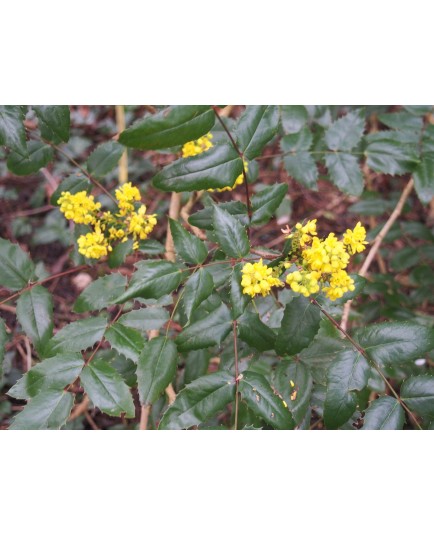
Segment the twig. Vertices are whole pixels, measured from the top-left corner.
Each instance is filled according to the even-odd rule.
[[[151,405],[149,404],[147,405],[141,405],[141,411],[140,424],[139,429],[142,430],[147,430],[147,428],[149,416],[151,409]]]
[[[92,429],[95,430],[100,430],[100,428],[98,427],[93,419],[90,414],[88,410],[85,410],[84,412],[86,419],[89,423]]]
[[[125,184],[128,180],[128,157],[127,150],[126,147],[123,153],[119,162],[119,185]],[[125,130],[126,126],[125,115],[125,110],[123,105],[115,105],[115,111],[117,128],[118,134]]]
[[[233,320],[233,328],[234,350],[235,372],[235,383],[236,387],[235,400],[235,408],[234,425],[234,429],[237,430],[238,428],[239,395],[239,368],[238,359],[237,336],[237,320]]]
[[[172,192],[170,204],[169,209],[169,216],[171,219],[178,220],[181,208],[182,193]],[[167,227],[166,243],[165,247],[166,251],[165,255],[166,259],[172,262],[175,262],[176,258],[173,239],[170,228],[169,221]]]
[[[74,407],[68,419],[68,421],[72,421],[79,417],[82,414],[88,409],[89,403],[89,399],[87,395],[84,395],[84,396],[81,402]]]
[[[395,208],[387,221],[379,233],[374,240],[373,244],[359,272],[360,276],[365,277],[373,260],[375,257],[383,240],[401,213],[405,203],[413,188],[414,184],[413,178],[410,180],[403,191]],[[341,322],[341,326],[343,330],[346,330],[351,308],[352,300],[349,300],[344,307]]]

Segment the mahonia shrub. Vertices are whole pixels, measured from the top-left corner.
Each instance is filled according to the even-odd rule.
[[[401,250],[388,252],[390,269],[412,269],[409,282],[418,292],[402,292],[398,279],[384,269],[383,246],[389,236],[401,236],[398,217],[411,198],[422,206],[434,197],[434,124],[431,106],[408,106],[396,111],[374,110],[382,130],[370,129],[372,110],[353,107],[250,105],[229,117],[225,106],[189,106],[147,107],[147,113],[114,138],[99,144],[81,164],[74,157],[69,106],[0,106],[0,144],[4,146],[4,169],[18,177],[49,169],[55,158],[63,158],[72,169],[51,194],[51,208],[42,229],[35,231],[35,244],[49,244],[48,235],[70,249],[66,270],[51,275],[13,240],[0,237],[0,304],[7,313],[0,321],[0,368],[7,427],[11,429],[49,429],[98,427],[94,418],[104,416],[104,427],[152,429],[373,429],[432,428],[434,420],[434,320],[419,309],[430,300],[434,235],[429,226],[414,222],[403,231],[412,238]],[[291,214],[292,184],[306,192],[317,192],[319,178],[327,178],[339,199],[351,199],[350,227],[313,209],[294,221]],[[93,280],[82,289],[64,326],[55,313],[52,284],[74,273],[92,273]],[[130,158],[155,160],[151,180],[117,178],[116,170],[127,149]],[[388,200],[372,192],[373,175],[402,175],[409,181],[403,191]],[[261,182],[263,160],[271,166],[266,173],[280,177],[286,172],[287,181]],[[16,345],[28,361],[25,373],[14,366]],[[368,272],[375,254],[381,271]],[[391,215],[383,226],[375,219],[387,212]],[[420,255],[417,241],[432,242]]]

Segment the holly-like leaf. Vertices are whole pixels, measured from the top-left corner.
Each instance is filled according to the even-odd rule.
[[[73,305],[73,312],[81,313],[89,311],[100,310],[108,306],[124,292],[127,281],[126,277],[118,273],[114,273],[101,277],[94,281],[82,292]]]
[[[86,163],[88,172],[95,177],[102,177],[115,168],[125,149],[123,146],[115,141],[109,141],[99,145],[90,155]]]
[[[434,196],[434,158],[428,155],[423,157],[421,161],[416,168],[413,174],[414,184],[417,194],[422,203],[429,203]]]
[[[27,154],[26,138],[24,126],[23,122],[24,118],[24,110],[23,106],[0,105],[0,145],[5,145],[19,155],[24,156]]]
[[[368,145],[365,152],[367,157],[367,163],[369,167],[375,171],[395,175],[400,175],[413,172],[419,162],[417,147],[417,140],[412,140],[408,133],[404,133],[397,131],[383,131],[370,134],[366,138]]]
[[[313,380],[308,367],[302,361],[290,361],[284,360],[275,368],[273,386],[286,402],[291,413],[295,421],[298,425],[302,422],[310,408],[310,402],[313,385]]]
[[[320,327],[321,316],[319,308],[315,307],[307,298],[301,296],[295,298],[286,305],[280,329],[279,329],[276,342],[276,352],[280,355],[286,355],[291,356],[297,354],[312,342]]]
[[[65,388],[74,381],[79,375],[84,365],[84,361],[80,353],[71,353],[67,354],[61,354],[51,358],[47,359],[33,367],[25,374],[20,379],[8,392],[7,395],[17,399],[26,399],[33,398],[41,392],[49,389],[54,390],[61,390]]]
[[[105,413],[111,416],[120,416],[123,412],[127,418],[133,418],[135,415],[135,408],[131,393],[128,387],[118,372],[104,361],[100,360],[93,360],[83,370],[80,376],[80,380],[83,387],[93,404]]]
[[[364,112],[361,110],[354,112],[350,112],[343,117],[336,120],[328,129],[325,135],[325,140],[329,149],[333,151],[349,151],[355,147],[362,138],[365,126]]]
[[[250,250],[250,245],[246,230],[236,218],[216,205],[214,209],[213,225],[216,238],[221,248],[228,257],[241,258],[247,255]]]
[[[128,147],[145,150],[155,150],[169,148],[197,139],[211,130],[215,121],[215,115],[210,106],[201,106],[182,105],[178,106],[171,106],[154,115],[148,116],[137,122],[120,134],[119,142]]]
[[[91,192],[92,187],[91,183],[87,177],[80,173],[70,175],[61,182],[51,197],[50,202],[53,205],[57,207],[58,205],[57,203],[60,197],[63,192],[69,192],[73,194],[84,191],[87,193]]]
[[[9,429],[12,430],[39,430],[43,429],[54,430],[60,429],[66,422],[71,412],[74,400],[73,394],[62,390],[48,390],[39,393],[38,395],[31,399],[21,413],[17,415]]]
[[[242,398],[250,409],[267,423],[273,427],[279,429],[293,429],[295,426],[295,422],[290,411],[281,398],[275,394],[267,379],[262,375],[255,372],[246,371],[239,383],[239,388]]]
[[[153,404],[159,397],[175,376],[177,364],[178,354],[177,348],[173,340],[163,337],[157,337],[146,343],[139,357],[137,370],[138,388],[141,404],[144,405]]]
[[[177,254],[186,262],[193,264],[202,264],[208,255],[208,250],[204,242],[197,237],[188,232],[179,222],[169,218],[170,228]]]
[[[391,128],[399,130],[408,131],[413,131],[420,132],[423,126],[423,118],[419,116],[419,117],[410,113],[400,111],[402,112],[396,112],[384,114],[380,114],[378,118],[383,124]]]
[[[242,173],[243,167],[243,161],[231,143],[226,142],[215,146],[207,151],[190,158],[182,158],[167,166],[153,178],[153,185],[161,190],[166,191],[182,192],[187,191],[198,191],[206,189],[214,188],[232,187],[237,177]]]
[[[183,382],[184,386],[201,377],[206,375],[208,370],[211,353],[209,350],[204,349],[202,350],[192,351],[188,353],[185,359],[185,366],[184,371]]]
[[[281,119],[283,130],[285,134],[290,134],[299,132],[303,128],[306,123],[308,119],[308,114],[305,106],[299,105],[280,105],[281,113]]]
[[[34,272],[35,268],[34,264],[25,252],[16,244],[12,243],[0,237],[0,285],[1,285],[12,291],[20,290],[24,287],[29,284],[34,276]]]
[[[395,398],[388,396],[383,396],[371,402],[365,413],[363,430],[402,430],[405,420],[405,414],[399,402]]]
[[[23,329],[32,342],[37,352],[41,357],[45,356],[46,345],[52,336],[53,330],[53,301],[50,292],[42,286],[35,286],[21,294],[17,302],[17,317]]]
[[[0,320],[0,383],[2,382],[3,374],[3,364],[5,352],[5,346],[7,341],[8,335],[7,337],[6,326],[4,321],[1,317]]]
[[[236,138],[238,143],[238,147],[248,160],[252,160],[261,154],[263,149],[268,142],[273,138],[277,131],[279,119],[279,111],[278,106],[270,105],[264,106],[247,106],[245,111],[240,118],[236,130]]]
[[[298,181],[301,184],[307,188],[317,190],[318,170],[315,161],[309,153],[305,152],[300,152],[293,155],[288,155],[284,157],[284,164],[288,174]]]
[[[144,345],[144,339],[140,332],[132,328],[125,326],[118,322],[116,322],[108,328],[104,335],[105,339],[109,342],[111,347],[127,358],[136,363]]]
[[[234,401],[235,393],[235,384],[234,377],[226,371],[200,377],[186,386],[183,390],[179,392],[175,401],[164,414],[158,429],[185,429],[205,422],[229,404]]]
[[[400,395],[402,400],[409,408],[428,422],[434,419],[434,376],[422,375],[420,376],[411,376],[404,381],[401,387]]]
[[[239,338],[245,342],[250,346],[260,351],[273,350],[276,342],[276,335],[273,330],[261,321],[257,313],[245,312],[238,320],[238,330]]]
[[[357,158],[353,155],[345,153],[337,153],[325,154],[325,160],[332,182],[342,191],[350,195],[360,196],[363,191],[364,186],[364,182]]]
[[[251,201],[253,213],[251,223],[254,225],[262,225],[266,223],[274,216],[275,212],[283,200],[288,190],[288,184],[274,184],[263,189],[252,197]]]
[[[31,140],[27,144],[27,150],[24,155],[13,151],[11,151],[7,160],[7,168],[13,173],[20,176],[29,175],[38,171],[45,166],[52,160],[54,155],[53,150],[50,146],[38,141]]]
[[[175,341],[180,352],[202,349],[221,344],[232,328],[232,322],[229,310],[223,303],[203,318],[191,324],[180,333]]]
[[[206,270],[200,269],[192,275],[188,280],[184,288],[183,301],[184,311],[188,320],[189,321],[192,314],[202,302],[210,296],[214,289],[214,282],[212,277]]]
[[[46,355],[53,356],[61,353],[72,352],[79,352],[93,346],[98,341],[102,339],[107,325],[107,319],[100,317],[96,317],[76,321],[66,325],[51,339],[47,345]]]
[[[243,294],[241,285],[242,275],[242,267],[240,263],[234,266],[231,278],[230,298],[233,318],[235,319],[242,315],[250,300],[250,298],[247,294]]]
[[[124,263],[127,256],[133,251],[133,247],[134,241],[131,239],[127,240],[127,241],[116,244],[113,248],[108,257],[108,264],[111,269],[116,268],[120,266]]]
[[[70,130],[70,113],[69,106],[63,105],[45,105],[41,106],[32,106],[39,120],[39,128],[43,138],[57,144],[61,142],[66,142],[69,140]]]
[[[189,217],[189,223],[201,229],[214,230],[213,223],[214,205],[198,211],[196,213]],[[235,217],[243,226],[248,224],[248,214],[246,205],[238,201],[231,201],[229,202],[219,203],[219,207]]]
[[[131,311],[121,316],[117,323],[144,332],[151,330],[160,329],[169,319],[169,314],[167,310],[161,307],[147,307]]]

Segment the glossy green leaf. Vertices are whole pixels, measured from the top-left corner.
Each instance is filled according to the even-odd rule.
[[[16,244],[12,243],[0,237],[0,285],[3,286],[12,291],[20,290],[31,282],[34,277],[34,272],[35,268],[34,264],[25,252]]]
[[[196,213],[189,217],[189,223],[202,229],[213,230],[213,222],[214,206],[210,206],[196,212]],[[219,207],[233,216],[243,225],[248,225],[248,217],[246,205],[238,201],[231,201],[229,202],[219,203]]]
[[[326,427],[330,429],[335,429],[346,423],[356,410],[358,399],[356,391],[359,391],[366,387],[370,373],[370,367],[364,356],[354,349],[351,349],[340,352],[336,357],[329,368],[327,382],[327,389],[324,410],[324,419]]]
[[[94,281],[82,292],[73,305],[73,312],[80,313],[91,311],[100,310],[108,306],[124,292],[127,281],[126,277],[119,273],[114,273],[101,277]]]
[[[4,145],[6,146],[18,154],[25,156],[27,153],[26,136],[23,122],[24,118],[24,107],[22,106],[0,105],[0,145]]]
[[[201,377],[207,374],[208,369],[211,356],[211,352],[205,349],[201,349],[203,350],[192,351],[188,353],[185,359],[185,366],[184,371],[183,382],[184,386]]]
[[[9,429],[12,430],[39,430],[43,429],[54,430],[60,429],[66,422],[71,412],[74,400],[73,394],[61,390],[50,390],[41,392],[36,396],[30,400],[22,412],[17,415]]]
[[[281,139],[280,144],[281,150],[285,153],[290,152],[296,154],[302,152],[306,152],[310,149],[313,142],[313,136],[310,130],[306,126],[296,133],[286,135]]]
[[[104,335],[105,330],[107,326],[107,319],[100,317],[96,317],[76,321],[66,325],[50,340],[47,346],[46,354],[52,356],[62,353],[71,352],[78,352],[91,347],[97,342],[101,340]]]
[[[365,153],[367,157],[367,163],[370,168],[376,171],[393,175],[400,175],[414,171],[419,162],[416,143],[411,140],[408,135],[397,131],[382,131],[365,136],[368,143]]]
[[[111,269],[116,268],[120,266],[124,263],[127,256],[133,252],[133,239],[126,240],[128,241],[117,243],[113,248],[108,257],[108,264]]]
[[[116,167],[126,147],[115,141],[109,141],[99,145],[90,155],[86,163],[88,172],[95,177],[102,177]]]
[[[275,394],[267,379],[263,376],[255,372],[247,371],[243,373],[242,378],[239,383],[239,390],[242,398],[248,406],[255,414],[259,416],[267,423],[273,427],[279,429],[293,429],[295,426],[295,422],[289,409],[285,406],[284,402],[279,396]]]
[[[169,219],[170,228],[177,254],[187,263],[196,264],[202,264],[208,255],[208,250],[204,242],[197,237],[188,232],[180,223],[170,218]]]
[[[261,351],[273,350],[276,342],[276,335],[273,330],[261,321],[258,314],[249,312],[246,311],[238,320],[238,334],[240,339],[247,343],[251,347]]]
[[[212,277],[206,270],[200,269],[190,276],[184,287],[182,302],[187,319],[189,321],[192,314],[202,302],[210,296],[214,289],[214,282]]]
[[[246,230],[236,218],[216,205],[214,209],[213,225],[216,238],[221,248],[228,257],[241,258],[249,254],[250,249],[250,245]]]
[[[405,420],[405,413],[398,401],[394,398],[389,396],[383,396],[371,402],[365,413],[363,430],[402,430]]]
[[[137,122],[120,134],[119,142],[128,147],[146,150],[155,150],[169,148],[197,139],[211,130],[215,121],[215,115],[213,110],[208,106],[201,106],[181,105],[179,106],[171,106],[154,115],[148,116]]]
[[[357,157],[353,155],[345,153],[332,153],[325,155],[325,160],[332,182],[342,191],[350,195],[360,196],[363,191],[364,185],[363,175],[362,175]]]
[[[236,136],[238,147],[248,160],[252,160],[261,154],[264,147],[275,135],[277,131],[279,119],[279,111],[278,106],[272,105],[266,105],[264,106],[247,106],[245,111],[240,118],[236,130]]]
[[[6,326],[4,321],[1,317],[0,320],[0,383],[2,382],[3,374],[3,364],[5,353],[5,346],[8,338],[6,330]]]
[[[169,319],[169,314],[167,310],[161,307],[147,307],[131,311],[121,316],[117,323],[144,332],[151,330],[160,329]]]
[[[70,130],[70,113],[69,106],[63,105],[45,105],[41,106],[32,106],[38,118],[42,138],[57,144],[61,142],[66,142],[69,140]]]
[[[310,409],[310,402],[313,385],[313,380],[307,365],[300,361],[288,361],[284,360],[275,368],[274,375],[273,386],[286,402],[291,413],[295,421],[299,426]]]
[[[422,203],[429,203],[434,196],[434,158],[430,156],[424,156],[413,173],[414,185],[418,196]]]
[[[67,354],[61,354],[51,358],[47,359],[33,367],[25,374],[20,379],[8,392],[8,396],[18,399],[26,399],[33,398],[41,392],[51,389],[60,391],[76,380],[80,373],[84,365],[84,361],[80,353],[71,353]]]
[[[306,123],[308,119],[308,114],[305,106],[299,105],[280,105],[281,113],[281,120],[283,129],[285,134],[290,134],[295,133],[300,131]]]
[[[230,297],[232,316],[235,319],[242,315],[248,304],[250,300],[250,297],[242,292],[241,282],[242,278],[242,268],[241,264],[236,264],[233,269],[231,278]]]
[[[166,191],[182,192],[187,191],[198,191],[211,188],[221,188],[233,185],[237,177],[242,173],[243,167],[243,162],[238,153],[230,143],[226,142],[215,146],[207,151],[197,156],[189,158],[182,158],[167,166],[153,178],[153,185],[161,190]]]
[[[176,372],[178,356],[177,348],[175,344],[172,340],[165,337],[159,337],[153,339],[146,343],[139,357],[137,370],[138,388],[141,404],[146,405],[155,403],[174,377]]]
[[[144,339],[142,334],[133,328],[127,327],[118,322],[116,322],[108,328],[104,335],[105,339],[109,342],[111,347],[127,358],[136,363],[144,345]]]
[[[175,401],[164,414],[158,429],[185,429],[205,422],[213,416],[219,411],[224,409],[228,404],[234,401],[235,395],[235,384],[234,377],[225,371],[201,377],[187,385],[184,389],[179,392]]]
[[[61,182],[51,197],[50,202],[53,205],[57,207],[58,205],[57,203],[60,197],[63,192],[69,192],[73,194],[84,191],[88,193],[92,190],[92,185],[87,177],[80,173],[70,175]]]
[[[252,196],[251,202],[253,211],[251,223],[254,225],[262,225],[268,222],[274,215],[284,198],[288,190],[288,184],[275,184],[266,187],[256,194]]]
[[[305,152],[300,152],[293,155],[288,155],[284,157],[284,162],[285,168],[289,175],[296,179],[301,184],[307,188],[317,190],[318,170],[315,161],[309,153]]]
[[[137,269],[134,273],[131,279],[127,290],[116,299],[114,303],[123,303],[128,300],[139,297],[144,298],[152,298],[157,299],[175,290],[181,283],[183,276],[180,265],[178,264],[160,260],[153,260],[151,261],[142,261],[136,264]]]
[[[280,355],[286,355],[291,356],[297,354],[312,342],[320,327],[321,316],[319,308],[311,304],[310,300],[301,296],[295,298],[286,305],[280,329],[279,329],[276,342],[276,352]]]
[[[399,130],[406,130],[415,131],[419,132],[423,126],[423,121],[422,117],[414,115],[410,113],[400,111],[402,112],[397,112],[384,114],[380,114],[378,118],[383,124],[391,128]]]
[[[358,144],[362,137],[365,126],[365,121],[363,111],[360,110],[355,112],[350,112],[343,117],[336,120],[328,129],[325,135],[325,140],[329,149],[333,151],[348,151],[354,148]]]
[[[424,419],[430,421],[434,419],[434,376],[422,375],[420,376],[411,376],[404,381],[401,387],[400,395],[402,400],[411,410]]]
[[[53,330],[53,301],[50,292],[45,288],[41,286],[35,286],[22,294],[17,301],[17,309],[16,311],[17,317],[23,329],[32,342],[37,352],[41,357],[45,356],[46,345],[52,336]]]
[[[13,174],[21,176],[28,175],[35,173],[48,164],[52,160],[54,155],[53,150],[50,146],[38,141],[32,141],[27,142],[27,151],[25,155],[11,151],[7,160],[7,167]]]
[[[104,361],[100,360],[93,360],[83,370],[80,376],[80,380],[83,387],[93,404],[105,413],[111,416],[120,416],[123,412],[127,418],[133,418],[135,415],[135,408],[131,393],[128,387],[118,372]]]
[[[151,256],[161,255],[165,253],[165,247],[162,243],[157,240],[151,239],[147,239],[139,242],[139,246],[138,250],[141,252]]]
[[[223,303],[203,318],[191,324],[180,333],[176,339],[176,343],[180,352],[202,349],[221,344],[232,329],[232,321],[230,312],[226,305]]]

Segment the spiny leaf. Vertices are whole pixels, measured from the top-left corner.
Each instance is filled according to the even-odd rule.
[[[70,133],[70,113],[69,106],[63,105],[45,105],[41,106],[32,106],[39,120],[39,128],[43,138],[57,144],[61,142],[68,142]]]
[[[248,160],[252,160],[261,154],[263,149],[268,142],[273,138],[277,131],[279,119],[279,113],[278,106],[247,106],[245,111],[239,120],[236,131],[236,138],[238,143],[238,147]]]
[[[191,315],[202,302],[210,296],[214,289],[214,282],[212,277],[206,270],[200,269],[189,278],[184,288],[183,301],[184,311],[189,322]]]
[[[33,398],[28,403],[21,413],[17,415],[9,429],[12,430],[32,430],[39,429],[58,430],[65,424],[71,412],[74,400],[73,394],[62,390],[49,390],[41,392]]]
[[[428,421],[434,419],[434,376],[423,375],[419,376],[411,376],[404,381],[401,387],[400,396],[404,403],[413,411]]]
[[[238,320],[238,332],[240,339],[247,343],[251,347],[261,351],[273,350],[276,342],[276,335],[273,330],[261,321],[257,313],[245,312]]]
[[[353,155],[345,153],[338,153],[326,154],[325,161],[331,177],[332,182],[342,191],[350,195],[360,196],[363,191],[364,185],[363,177],[359,165],[357,158]]]
[[[86,163],[88,172],[95,177],[102,177],[115,168],[125,149],[123,146],[115,141],[109,141],[99,145],[90,155]]]
[[[27,153],[26,138],[24,126],[23,122],[24,118],[24,107],[20,106],[0,105],[0,145],[5,145],[16,153],[24,157]]]
[[[219,244],[226,255],[235,258],[241,258],[247,255],[250,250],[250,245],[246,230],[239,222],[239,221],[230,214],[216,205],[215,204],[214,209],[213,225],[215,234]]]
[[[167,310],[161,307],[148,307],[134,310],[121,316],[118,323],[128,327],[136,329],[142,332],[145,332],[151,330],[160,329],[169,319],[169,314]]]
[[[193,264],[202,264],[208,255],[208,250],[205,245],[204,242],[197,237],[191,234],[178,222],[170,218],[169,219],[170,228],[176,251],[181,258],[186,262]]]
[[[33,263],[26,253],[16,244],[12,243],[0,237],[0,285],[1,285],[12,291],[20,290],[24,287],[29,284],[34,276],[35,267]]]
[[[127,358],[136,363],[144,345],[144,339],[140,332],[132,328],[125,326],[118,322],[116,322],[110,326],[105,333],[105,339],[110,343],[111,347]]]
[[[362,137],[364,131],[365,123],[364,114],[362,110],[349,113],[335,121],[328,129],[325,136],[326,143],[329,149],[335,151],[349,151],[357,145]]]
[[[76,321],[66,325],[50,340],[47,346],[46,355],[53,356],[60,353],[73,352],[81,351],[93,346],[98,341],[102,339],[107,325],[107,319],[100,317],[96,317]]]
[[[274,184],[263,189],[252,197],[251,201],[253,213],[251,223],[254,225],[262,225],[268,222],[273,216],[283,200],[288,190],[288,184]]]
[[[73,305],[73,311],[79,313],[103,309],[109,305],[125,291],[127,281],[126,277],[118,273],[113,273],[102,277],[101,277],[94,281],[82,292]]]
[[[362,430],[402,430],[405,420],[405,413],[398,401],[394,398],[389,396],[383,396],[371,402],[365,414]]]
[[[50,146],[38,141],[31,140],[27,144],[27,149],[26,154],[17,153],[12,151],[7,160],[7,166],[10,171],[16,175],[20,176],[29,175],[38,171],[45,166],[52,160],[54,155],[53,150]]]

